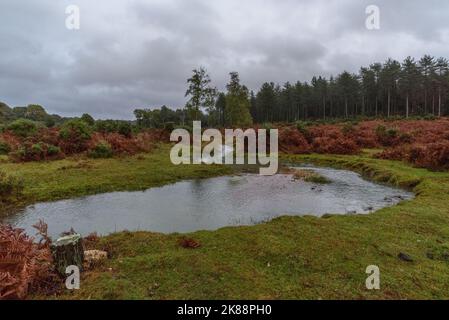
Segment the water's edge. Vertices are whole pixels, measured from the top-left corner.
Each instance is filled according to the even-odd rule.
[[[311,215],[322,216],[328,214],[354,214],[374,212],[383,207],[394,205],[404,200],[413,199],[412,195],[402,190],[373,183],[354,172],[306,165],[307,167],[329,176],[336,182],[329,186],[316,186],[312,184],[292,182],[290,176],[281,174],[270,178],[264,178],[256,175],[226,176],[197,180],[185,180],[160,187],[150,188],[141,192],[129,191],[107,193],[53,202],[41,203],[30,206],[13,216],[7,216],[7,222],[29,229],[31,223],[37,223],[36,218],[43,218],[49,225],[50,230],[66,231],[72,226],[77,226],[82,232],[95,231],[106,234],[125,230],[170,233],[185,233],[203,230],[214,230],[229,226],[250,225],[268,221],[281,216],[290,215]],[[354,199],[344,196],[349,193]],[[94,229],[89,229],[91,225],[98,226]]]

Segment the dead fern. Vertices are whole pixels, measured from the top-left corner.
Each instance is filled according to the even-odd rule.
[[[15,228],[9,225],[0,225],[0,299],[24,299],[27,295],[30,289],[39,290],[43,285],[48,286],[48,279],[52,277],[52,260],[50,248],[51,239],[47,236],[47,225],[41,220],[35,227],[42,238],[39,243],[35,243],[33,238],[28,236],[23,229]],[[53,278],[51,281],[55,283]]]
[[[40,236],[41,238],[39,242],[39,245],[49,248],[51,246],[52,240],[48,235],[48,226],[43,220],[39,220],[39,222],[32,226],[38,231],[36,235]]]
[[[182,247],[188,249],[195,249],[200,247],[201,245],[199,242],[193,239],[184,237],[178,240],[178,244]]]

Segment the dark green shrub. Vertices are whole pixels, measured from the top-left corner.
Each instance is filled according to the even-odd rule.
[[[110,144],[104,141],[101,141],[103,142],[99,142],[89,153],[89,156],[93,158],[109,158],[113,156],[113,152],[112,148]]]
[[[15,135],[23,138],[35,135],[37,131],[37,127],[36,123],[30,120],[24,119],[18,119],[8,125],[7,129],[9,130]]]
[[[51,117],[50,116],[46,118],[45,121],[45,126],[48,128],[52,128],[56,125],[56,121]]]
[[[118,125],[117,121],[111,120],[99,120],[95,122],[95,131],[103,133],[113,133],[118,131]]]
[[[36,143],[38,144],[34,144],[31,146],[31,150],[34,155],[36,155],[36,157],[40,158],[44,156],[44,147],[42,143]]]
[[[22,145],[18,150],[10,154],[11,159],[12,159],[17,162],[28,161],[39,161],[43,159],[45,154],[44,151],[43,145],[41,143],[33,144],[27,144],[29,143]]]
[[[400,143],[400,133],[397,129],[391,128],[387,128],[382,125],[380,125],[376,128],[375,133],[377,140],[384,146],[391,146],[396,145],[399,141]]]
[[[127,122],[122,122],[121,120],[118,125],[118,133],[124,136],[129,137],[132,135],[132,128],[131,124]]]
[[[27,142],[22,145],[18,150],[9,154],[10,158],[14,161],[19,162],[35,161],[39,161],[51,159],[60,158],[59,156],[63,156],[59,147],[41,142],[33,144]]]
[[[386,135],[390,138],[394,138],[398,137],[399,133],[398,129],[390,128],[386,130]]]
[[[379,125],[376,129],[376,135],[381,138],[394,138],[398,137],[399,133],[400,132],[396,129],[392,128],[386,128],[385,126],[381,125]]]
[[[306,122],[302,121],[298,121],[297,120],[296,125],[297,130],[301,132],[304,136],[308,136],[309,133],[308,128],[308,124]]]
[[[83,121],[90,126],[94,126],[95,125],[95,121],[93,117],[90,115],[86,113],[82,115],[81,120]]]
[[[176,124],[175,129],[183,129],[187,131],[191,134],[193,133],[193,127],[188,125],[177,125]]]
[[[7,142],[3,141],[0,140],[0,155],[4,155],[8,154],[11,150],[11,148],[9,144]]]
[[[79,139],[86,140],[90,139],[92,131],[87,124],[83,121],[79,119],[75,119],[67,122],[62,125],[64,126],[62,126],[59,134],[61,138],[65,140],[69,140],[75,137]]]
[[[59,136],[62,140],[60,144],[61,148],[66,154],[70,154],[82,152],[87,150],[87,142],[90,140],[92,131],[88,124],[83,121],[79,119],[75,119],[67,122],[63,125],[59,133]]]
[[[171,132],[174,130],[175,130],[175,126],[176,126],[174,122],[166,122],[164,125],[164,129]]]
[[[274,128],[273,127],[272,123],[264,123],[261,125],[262,129],[263,129],[267,130],[267,134],[269,134],[270,130]]]
[[[52,145],[48,145],[47,148],[47,155],[50,156],[55,156],[61,153],[61,149],[57,146]]]
[[[9,175],[2,171],[0,171],[0,202],[8,202],[13,199],[18,197],[22,194],[24,186],[22,179]]]
[[[39,105],[31,104],[26,107],[25,114],[25,118],[35,121],[45,121],[45,118],[49,116],[43,107]]]
[[[128,121],[114,120],[99,120],[95,122],[95,131],[103,133],[118,133],[127,137],[130,137],[132,134],[132,126]]]

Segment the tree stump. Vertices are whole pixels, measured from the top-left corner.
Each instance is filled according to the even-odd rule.
[[[78,267],[81,272],[83,270],[84,252],[81,235],[77,234],[66,236],[58,239],[52,246],[52,253],[55,266],[58,273],[62,276],[66,276],[66,267],[73,265]]]

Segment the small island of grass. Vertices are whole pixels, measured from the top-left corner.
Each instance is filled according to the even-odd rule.
[[[302,180],[306,182],[309,182],[319,184],[328,184],[332,181],[312,170],[308,169],[296,169],[293,175],[295,180]]]

